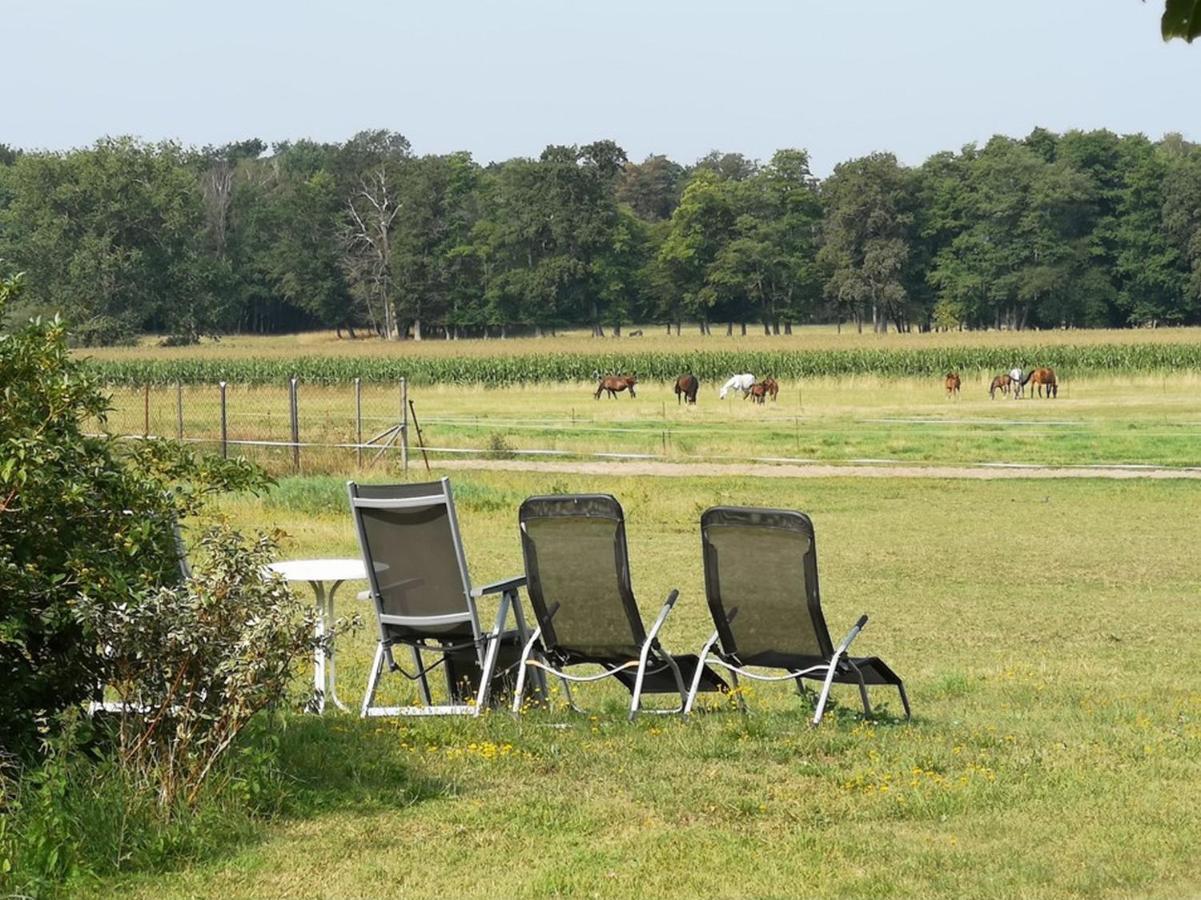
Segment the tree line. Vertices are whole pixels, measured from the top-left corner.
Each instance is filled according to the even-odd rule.
[[[549,146],[537,157],[480,165],[468,152],[417,156],[403,135],[367,130],[342,143],[246,141],[203,149],[117,137],[67,152],[23,151],[0,145],[0,268],[28,273],[22,312],[62,312],[82,343],[111,343],[148,331],[186,342],[208,334],[329,328],[411,339],[546,333],[581,325],[602,336],[635,322],[712,330],[786,332],[796,323],[833,322],[862,330],[1131,326],[1201,322],[1201,148],[1172,134],[1155,143],[1141,135],[1037,129],[1022,139],[999,136],[908,168],[887,152],[840,163],[825,180],[814,177],[805,150],[781,149],[765,162],[717,151],[688,166],[656,154],[634,163],[614,141]]]

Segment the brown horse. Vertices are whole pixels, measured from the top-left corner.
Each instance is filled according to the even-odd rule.
[[[944,381],[947,397],[958,396],[960,392],[961,382],[960,376],[956,373],[952,372],[947,374]]]
[[[1008,396],[1011,389],[1012,379],[1009,374],[1002,374],[995,377],[992,381],[989,389],[990,399],[995,399],[995,394],[998,389],[1005,395]]]
[[[607,376],[599,377],[599,382],[593,398],[599,400],[602,393],[607,391],[610,398],[615,399],[618,392],[628,390],[632,399],[635,395],[636,374],[627,376]]]
[[[762,382],[766,389],[767,395],[774,401],[777,399],[779,391],[779,386],[775,379],[767,375]]]
[[[747,395],[751,398],[753,403],[757,403],[761,405],[765,402],[766,397],[770,394],[770,389],[766,380],[763,382],[758,382],[752,385]]]
[[[1040,367],[1035,369],[1022,380],[1022,385],[1031,384],[1030,394],[1032,398],[1036,386],[1040,397],[1044,396],[1042,389],[1046,389],[1045,398],[1057,398],[1058,386],[1054,371],[1049,367]]]
[[[699,381],[693,374],[690,373],[679,376],[677,379],[674,388],[678,404],[684,400],[689,404],[695,404],[697,401],[697,395],[699,387]]]

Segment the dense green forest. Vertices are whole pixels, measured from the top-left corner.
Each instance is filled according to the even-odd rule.
[[[401,134],[369,130],[341,143],[247,141],[204,149],[109,138],[70,152],[31,152],[0,146],[0,268],[28,272],[24,312],[62,312],[82,343],[110,343],[148,330],[185,341],[223,332],[277,332],[322,327],[415,339],[545,332],[584,325],[600,336],[632,323],[698,323],[702,331],[760,328],[776,332],[817,320],[876,330],[1122,326],[1201,322],[1201,148],[1173,135],[1159,141],[1102,131],[1055,134],[1038,128],[1022,140],[999,136],[908,168],[885,152],[842,163],[824,181],[813,176],[805,150],[780,150],[765,162],[717,151],[688,166],[657,155],[635,163],[613,142],[547,147],[540,156],[480,166],[467,152],[419,157]]]

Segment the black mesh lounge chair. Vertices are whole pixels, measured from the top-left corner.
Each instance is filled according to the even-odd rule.
[[[520,712],[527,669],[544,670],[560,677],[573,709],[569,682],[591,682],[613,675],[631,692],[630,721],[638,714],[643,694],[679,694],[679,706],[646,712],[673,713],[684,710],[690,680],[694,690],[721,690],[725,683],[710,669],[699,667],[695,656],[673,657],[658,642],[657,635],[678,598],[678,591],[672,589],[652,627],[646,632],[632,589],[622,508],[610,495],[557,495],[527,498],[520,507],[519,517],[529,596],[539,625],[522,654],[513,709]],[[579,664],[597,664],[603,669],[598,675],[569,675],[562,670]]]
[[[895,685],[908,718],[911,713],[902,680],[877,657],[851,658],[846,652],[869,618],[863,614],[838,646],[832,643],[821,608],[814,531],[811,519],[799,512],[771,509],[714,507],[700,517],[707,600],[716,628],[699,657],[728,669],[736,685],[738,674],[762,681],[795,680],[799,689],[804,678],[823,681],[812,723],[820,723],[833,682],[858,685],[866,714],[871,714],[866,685]],[[769,676],[749,671],[749,667],[787,670],[783,675]],[[686,709],[690,711],[697,693],[691,690]]]
[[[347,484],[351,505],[381,634],[361,709],[362,716],[462,714],[476,715],[488,705],[498,673],[514,667],[527,634],[517,591],[525,582],[524,575],[471,589],[449,481],[445,478],[433,483],[386,485]],[[390,672],[398,671],[419,684],[423,705],[400,707],[372,706],[385,662]],[[483,632],[476,605],[478,597],[496,593],[502,594],[493,630]],[[450,703],[434,705],[427,674],[441,665],[444,674]],[[409,646],[415,668],[411,674],[396,663],[393,652],[397,645]],[[513,608],[517,631],[505,631],[509,608]],[[433,653],[434,661],[426,666],[423,653]]]

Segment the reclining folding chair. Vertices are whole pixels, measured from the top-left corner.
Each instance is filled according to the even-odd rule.
[[[911,712],[902,680],[877,657],[855,658],[846,655],[852,642],[869,620],[863,614],[839,645],[833,646],[821,608],[813,524],[805,514],[787,510],[722,507],[713,507],[700,517],[707,600],[716,630],[701,651],[700,659],[728,669],[736,686],[739,674],[760,681],[794,680],[800,690],[805,678],[823,681],[813,720],[815,725],[821,722],[833,682],[858,685],[866,715],[871,713],[866,685],[893,685],[898,689],[907,719]],[[786,670],[784,675],[770,676],[749,671],[748,667]],[[686,710],[691,711],[697,691],[690,691]]]
[[[431,483],[387,485],[348,484],[350,502],[380,630],[380,636],[361,709],[361,716],[461,714],[478,715],[488,704],[497,674],[514,666],[527,633],[517,591],[525,582],[524,575],[471,589],[449,481],[445,478]],[[372,706],[384,665],[418,683],[424,705],[401,707]],[[493,630],[482,631],[476,604],[478,597],[496,593],[502,594]],[[450,703],[434,705],[428,674],[441,665]],[[415,671],[408,673],[394,659],[394,647],[404,645],[410,649]],[[510,607],[514,612],[517,631],[504,630]],[[426,666],[423,653],[432,653],[435,660]]]
[[[680,703],[675,708],[646,710],[660,714],[683,711],[691,680],[694,690],[721,690],[726,684],[711,670],[698,666],[695,656],[673,657],[660,645],[657,636],[679,595],[672,589],[650,631],[646,632],[631,585],[623,512],[616,499],[608,495],[558,495],[527,498],[520,507],[519,518],[529,595],[538,625],[522,652],[513,709],[520,712],[527,669],[543,670],[561,678],[571,707],[580,712],[571,697],[570,682],[591,682],[614,676],[631,692],[629,720],[638,715],[643,694],[678,694]],[[598,675],[566,674],[566,667],[594,663],[603,669]]]

